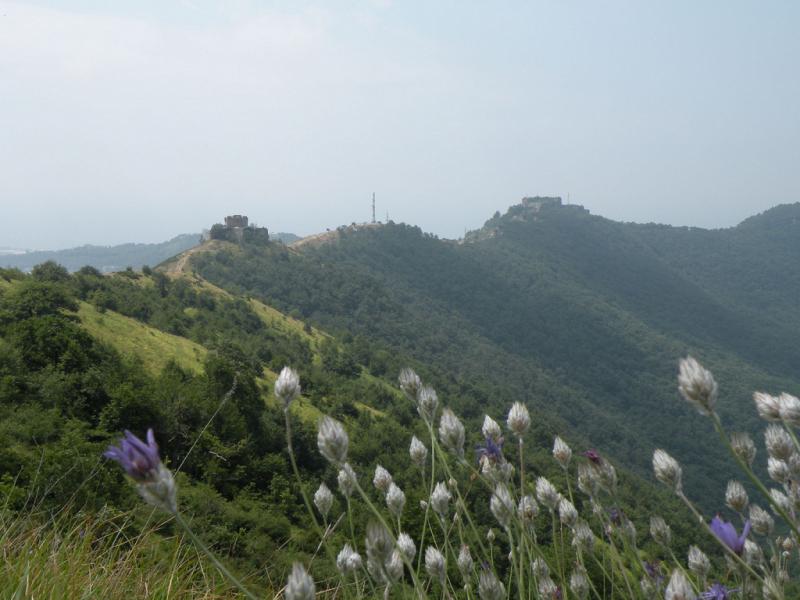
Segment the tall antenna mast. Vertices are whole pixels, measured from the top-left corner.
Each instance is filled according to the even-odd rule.
[[[373,191],[372,198],[372,224],[376,224],[375,207],[375,194]]]

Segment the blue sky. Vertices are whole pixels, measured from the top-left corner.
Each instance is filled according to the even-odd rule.
[[[378,212],[446,237],[457,237],[526,195],[560,195],[612,219],[717,227],[728,226],[778,203],[800,201],[800,36],[796,36],[800,5],[790,2],[398,2],[204,2],[0,2],[0,246],[54,248],[80,244],[162,240],[180,232],[199,230],[229,213],[245,213],[271,229],[305,234],[368,218],[371,192],[377,192]],[[19,228],[20,221],[36,221],[36,228]]]

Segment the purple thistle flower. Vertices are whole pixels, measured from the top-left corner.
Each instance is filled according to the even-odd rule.
[[[593,463],[597,465],[601,464],[602,460],[600,455],[595,449],[591,448],[581,454],[588,459]]]
[[[125,436],[120,441],[119,446],[109,446],[104,455],[107,458],[117,461],[131,478],[137,481],[144,481],[151,478],[161,463],[152,428],[147,430],[147,444],[128,430],[123,431]]]
[[[710,526],[716,537],[738,555],[741,555],[744,548],[745,541],[751,528],[751,524],[749,520],[745,521],[741,536],[737,536],[736,529],[733,524],[725,521],[718,515],[711,520]]]
[[[732,593],[738,592],[738,589],[728,589],[723,584],[715,583],[706,591],[699,596],[703,600],[730,600]]]
[[[103,456],[119,463],[128,475],[136,482],[139,493],[147,503],[158,507],[173,514],[177,511],[176,494],[176,487],[172,473],[162,463],[159,455],[158,448],[152,429],[148,429],[145,442],[126,429],[118,446],[109,446]]]
[[[476,447],[476,451],[477,461],[480,463],[484,458],[496,464],[501,463],[505,461],[502,449],[504,442],[504,438],[500,437],[495,442],[491,437],[487,436],[484,444],[478,444]]]

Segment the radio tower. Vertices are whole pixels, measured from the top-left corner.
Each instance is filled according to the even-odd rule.
[[[375,194],[373,191],[372,198],[372,224],[376,224],[375,207]]]

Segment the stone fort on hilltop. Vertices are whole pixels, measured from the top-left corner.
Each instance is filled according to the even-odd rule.
[[[217,223],[212,226],[210,230],[203,235],[203,240],[223,240],[237,243],[250,242],[260,242],[264,243],[269,241],[269,235],[267,227],[259,227],[254,223],[250,223],[248,216],[236,214],[226,216],[223,223]]]

